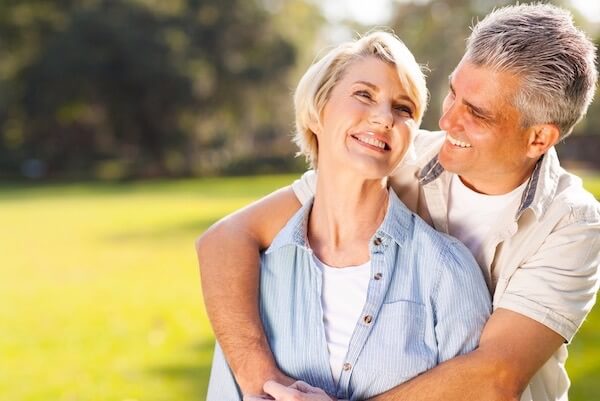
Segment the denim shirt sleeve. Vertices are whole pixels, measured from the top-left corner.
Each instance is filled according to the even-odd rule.
[[[457,241],[452,241],[446,250],[444,259],[446,263],[439,266],[438,283],[432,294],[435,324],[435,333],[438,345],[438,364],[459,355],[467,353],[475,349],[478,345],[481,332],[491,313],[491,297],[480,268],[467,248]]]

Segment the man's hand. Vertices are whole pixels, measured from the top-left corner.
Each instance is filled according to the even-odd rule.
[[[310,385],[302,381],[298,381],[288,386],[282,384],[275,381],[267,381],[264,385],[264,392],[274,398],[248,397],[244,397],[244,401],[259,401],[267,399],[273,399],[277,401],[337,401],[336,399],[329,396],[326,392],[319,388]]]
[[[284,386],[293,386],[296,380],[288,376],[287,376],[277,369],[274,369],[270,371],[256,371],[254,375],[245,375],[238,379],[238,384],[244,396],[244,400],[250,399],[265,400],[273,399],[263,389],[265,382],[271,382],[278,383]]]

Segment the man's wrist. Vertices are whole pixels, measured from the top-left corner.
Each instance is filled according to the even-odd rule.
[[[250,395],[264,394],[263,390],[263,386],[266,381],[272,380],[285,385],[289,385],[295,381],[295,380],[287,376],[273,363],[264,361],[264,358],[259,358],[252,362],[246,363],[241,367],[234,371],[234,375],[243,394],[252,394]]]

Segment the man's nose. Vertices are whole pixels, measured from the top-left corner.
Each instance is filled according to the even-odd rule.
[[[460,125],[461,118],[460,117],[460,107],[454,102],[450,103],[452,104],[445,105],[442,115],[439,120],[439,126],[443,131],[450,132],[457,129]]]

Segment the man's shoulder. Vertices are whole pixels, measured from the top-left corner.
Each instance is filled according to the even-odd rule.
[[[600,204],[590,192],[585,189],[581,177],[563,170],[558,179],[558,184],[556,194],[553,200],[553,205],[565,207],[575,220],[600,221]]]
[[[424,165],[432,159],[439,151],[445,139],[446,133],[443,131],[438,131],[418,130],[414,139],[414,148],[416,155],[416,165]]]

